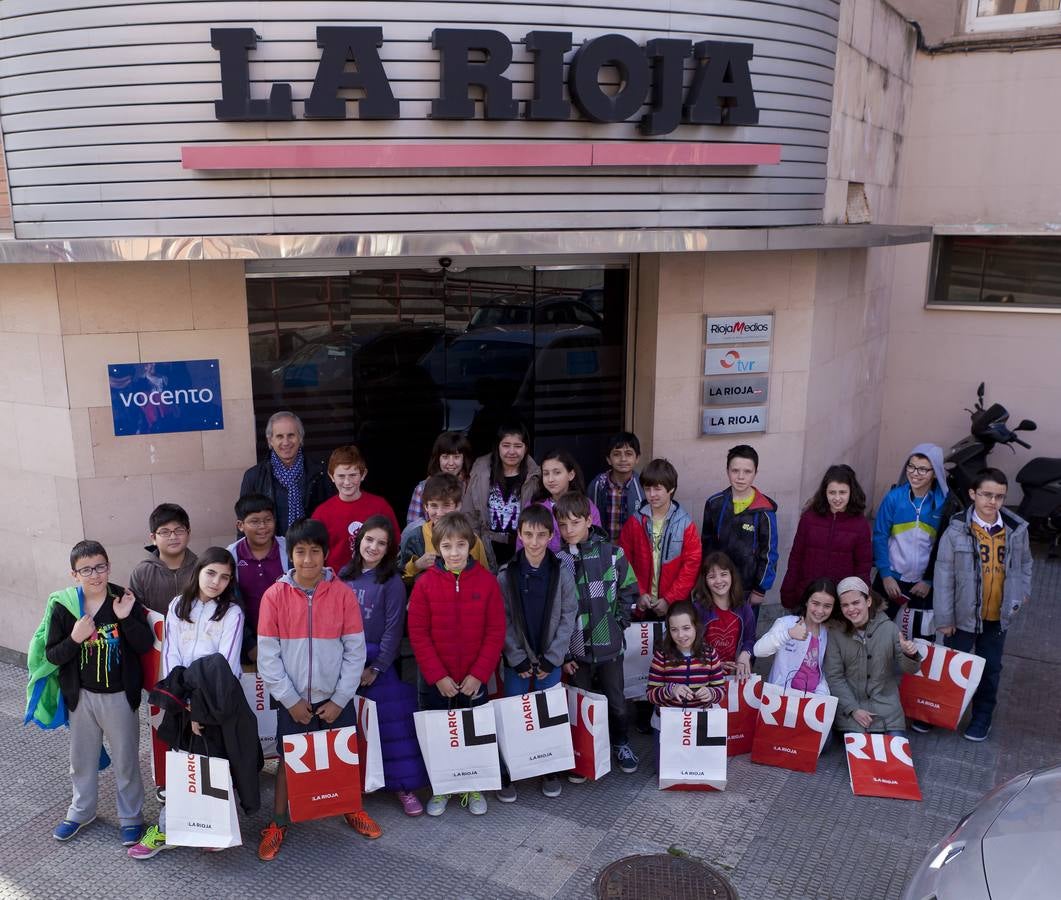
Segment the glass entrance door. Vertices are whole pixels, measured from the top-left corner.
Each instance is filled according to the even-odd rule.
[[[253,387],[260,455],[265,451],[263,429],[270,414],[288,408],[304,419],[307,449],[326,455],[339,444],[356,443],[369,463],[367,490],[386,496],[401,519],[413,487],[424,476],[434,438],[444,429],[466,432],[477,454],[489,452],[498,426],[514,419],[524,422],[533,435],[535,457],[555,447],[566,447],[580,462],[589,478],[602,467],[607,436],[623,426],[625,395],[625,353],[629,271],[624,266],[551,269],[504,267],[451,273],[394,270],[298,277],[251,278],[248,282]]]

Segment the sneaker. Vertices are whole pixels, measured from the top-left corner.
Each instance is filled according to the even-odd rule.
[[[369,839],[378,839],[382,834],[382,830],[378,824],[371,818],[367,812],[363,810],[354,813],[348,813],[344,816],[347,824],[359,834]]]
[[[67,819],[58,824],[53,831],[53,837],[59,841],[66,841],[71,839],[82,829],[94,821],[96,817],[93,817],[86,822],[80,823]]]
[[[967,740],[974,742],[983,742],[988,738],[991,728],[991,724],[972,722],[964,732],[963,737]]]
[[[442,816],[450,799],[450,795],[433,795],[428,802],[426,809],[426,814],[433,817]]]
[[[132,847],[139,843],[145,835],[146,829],[143,823],[138,824],[122,826],[119,829],[120,838],[123,846],[128,847]]]
[[[567,774],[567,779],[569,783],[574,784],[582,784],[587,781],[587,777],[573,772]]]
[[[151,826],[142,839],[128,850],[128,856],[135,859],[143,860],[151,858],[164,850],[173,849],[172,845],[166,844],[164,833],[160,832],[157,826]]]
[[[280,826],[274,822],[270,823],[261,833],[261,839],[258,850],[259,859],[263,861],[270,861],[274,859],[279,851],[286,833],[287,826]]]
[[[911,720],[909,724],[913,731],[924,734],[929,733],[933,730],[932,726],[923,722]]]
[[[404,812],[407,816],[414,817],[420,816],[424,811],[422,804],[413,792],[399,791],[397,795]]]
[[[619,767],[624,773],[633,773],[637,771],[640,761],[628,743],[614,746],[614,752],[615,752]]]
[[[473,815],[484,815],[487,811],[487,801],[481,792],[475,791],[463,794],[461,800],[461,805],[466,806]]]
[[[541,785],[541,789],[544,796],[550,798],[560,797],[562,790],[562,784],[558,777],[555,775],[547,775],[542,778]]]
[[[503,803],[514,803],[517,799],[517,791],[513,782],[503,787],[495,793],[496,798]]]

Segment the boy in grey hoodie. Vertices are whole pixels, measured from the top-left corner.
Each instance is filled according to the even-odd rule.
[[[141,603],[164,616],[172,600],[183,591],[196,566],[198,556],[188,549],[191,532],[188,513],[177,504],[164,503],[157,506],[149,516],[149,525],[152,544],[147,545],[148,556],[133,569],[129,579],[129,588]]]

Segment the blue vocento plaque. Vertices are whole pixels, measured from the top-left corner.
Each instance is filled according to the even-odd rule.
[[[118,364],[107,365],[115,436],[153,434],[224,429],[219,359],[196,360]]]

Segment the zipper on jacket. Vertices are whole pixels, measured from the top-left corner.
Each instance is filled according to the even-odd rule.
[[[312,596],[307,595],[308,619],[308,665],[307,702],[312,706],[313,646],[313,616],[312,612],[313,604],[313,600]]]

